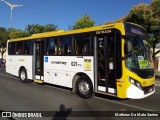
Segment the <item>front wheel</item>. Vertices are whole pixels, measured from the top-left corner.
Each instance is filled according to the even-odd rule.
[[[22,68],[20,71],[19,76],[20,80],[22,83],[26,83],[30,82],[27,77],[27,73],[25,68]]]
[[[80,76],[76,83],[76,91],[77,95],[83,98],[86,98],[87,99],[91,97],[93,93],[93,87],[91,82],[89,78],[85,76],[81,76],[81,78]]]

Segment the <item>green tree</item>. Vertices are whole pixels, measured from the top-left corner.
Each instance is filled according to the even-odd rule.
[[[33,25],[35,24],[30,24],[26,26],[25,30],[26,32],[29,36],[33,34],[41,33],[46,32],[53,31],[57,30],[57,26],[53,24],[46,24],[45,26],[37,24]]]
[[[105,23],[105,25],[110,24],[122,22],[124,22],[125,17],[121,17],[123,18],[120,18],[114,21],[109,21]]]
[[[46,32],[58,30],[56,29],[59,27],[53,24],[46,24],[45,26],[45,30],[44,31]]]
[[[6,28],[2,27],[0,27],[0,53],[3,58],[3,55],[6,50],[6,45],[7,41],[9,38],[9,33]]]
[[[130,12],[125,18],[124,21],[128,22],[132,22],[140,25],[144,27],[145,29],[146,27],[147,32],[150,33],[151,33],[151,32],[155,27],[156,22],[153,16],[153,12],[149,5],[147,4],[140,4],[138,5],[133,7]]]
[[[86,14],[80,18],[76,20],[73,26],[70,26],[70,29],[77,29],[86,28],[94,26],[95,22],[93,19],[91,19],[89,15]]]
[[[160,0],[152,0],[152,2],[150,4],[150,8],[151,8],[153,12],[153,16],[157,24],[160,26]]]
[[[148,33],[149,41],[149,42],[153,49],[153,58],[155,58],[156,54],[158,54],[160,51],[159,52],[155,52],[155,48],[156,44],[160,42],[160,36],[154,31],[158,31],[157,30],[160,25],[160,0],[151,0],[153,1],[149,4],[140,4],[136,6],[133,7],[129,13],[124,19],[125,22],[131,22],[136,23],[144,27],[144,29],[145,27]]]
[[[22,30],[18,30],[14,28],[10,28],[9,31],[9,38],[12,39],[17,38],[26,37],[27,35],[27,33],[26,32]]]

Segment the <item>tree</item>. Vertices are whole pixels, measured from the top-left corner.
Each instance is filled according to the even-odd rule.
[[[152,2],[150,4],[150,8],[151,8],[153,12],[153,16],[158,25],[160,26],[160,0],[152,0]]]
[[[153,31],[153,38],[154,36],[153,45],[153,59],[155,59],[157,54],[160,52],[160,50],[159,50],[155,52],[156,44],[160,42],[160,27],[159,27]]]
[[[45,26],[37,24],[33,25],[35,24],[30,24],[28,25],[27,25],[25,29],[26,33],[30,36],[33,34],[41,33],[46,32],[53,31],[57,30],[57,26],[53,24],[46,24]]]
[[[44,31],[46,32],[58,30],[56,29],[59,27],[53,24],[46,24],[45,26],[45,30]]]
[[[27,35],[27,33],[26,32],[22,30],[18,30],[14,28],[10,28],[9,31],[9,38],[12,39],[24,37],[28,36]]]
[[[94,26],[95,22],[93,19],[91,19],[89,15],[86,14],[80,18],[76,20],[73,26],[70,26],[70,29],[77,29],[86,28]]]
[[[156,54],[158,54],[160,51],[156,52],[155,53],[155,48],[156,44],[160,42],[160,36],[154,31],[159,31],[157,30],[160,25],[160,0],[151,0],[153,1],[149,4],[140,4],[136,6],[133,6],[131,10],[128,15],[121,19],[120,18],[120,21],[125,22],[130,22],[135,23],[142,26],[147,29],[149,40],[150,46],[152,46],[153,50],[153,58],[155,58]],[[116,20],[116,22],[119,21],[119,20]]]
[[[6,45],[7,41],[9,38],[9,33],[6,28],[2,27],[0,27],[0,53],[3,58],[3,55],[6,50]]]
[[[159,49],[157,52],[155,52],[156,44],[160,42],[160,6],[159,8],[160,4],[160,0],[152,0],[151,5],[150,3],[150,7],[153,12],[153,17],[155,21],[156,25],[155,23],[154,29],[153,29],[151,34],[152,38],[151,40],[154,42],[152,42],[153,50],[153,58],[154,60],[156,56],[160,51]]]
[[[128,22],[132,22],[140,25],[144,27],[145,29],[146,27],[147,32],[150,33],[154,30],[152,29],[155,29],[156,22],[153,16],[153,14],[154,14],[152,10],[148,4],[140,4],[138,5],[133,7],[130,12],[125,18],[124,21]]]
[[[109,21],[105,23],[105,25],[110,24],[122,22],[124,22],[125,17],[121,17],[123,18],[120,18],[114,21]]]

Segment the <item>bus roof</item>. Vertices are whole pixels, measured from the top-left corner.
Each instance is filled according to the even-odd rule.
[[[11,42],[17,41],[30,40],[45,38],[49,37],[60,36],[73,34],[82,33],[90,32],[95,31],[102,30],[106,29],[115,28],[116,25],[116,28],[122,29],[122,24],[125,24],[121,22],[120,23],[116,23],[99,26],[96,26],[88,28],[79,29],[73,30],[66,30],[68,31],[60,30],[54,31],[41,33],[30,35],[32,36],[27,37],[12,39],[8,40]],[[140,27],[142,28],[144,28],[136,24],[127,22],[127,23],[135,25]],[[124,30],[124,27],[123,28]]]
[[[114,24],[107,24],[109,25],[96,26],[88,28],[79,29],[73,30],[66,30],[68,31],[60,30],[54,31],[41,33],[30,35],[32,36],[27,37],[12,39],[9,40],[10,42],[15,41],[31,40],[36,39],[45,38],[49,37],[60,36],[72,34],[82,33],[96,31],[105,29],[114,28]]]

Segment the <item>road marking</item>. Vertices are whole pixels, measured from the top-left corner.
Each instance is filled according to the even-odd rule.
[[[157,111],[155,110],[150,109],[137,106],[124,103],[112,100],[110,100],[98,97],[94,96],[95,98],[107,101],[113,103],[114,103],[125,106],[134,108],[139,109],[145,111]],[[11,78],[18,79],[15,77],[2,74],[0,74],[2,76],[8,77]]]

